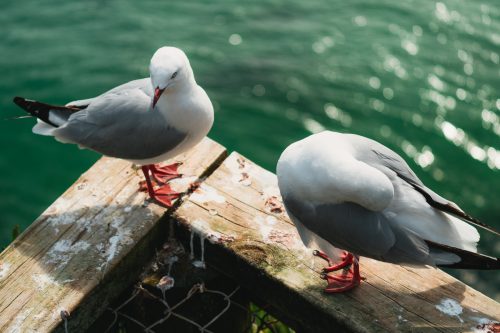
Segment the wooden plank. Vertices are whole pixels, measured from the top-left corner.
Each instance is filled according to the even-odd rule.
[[[361,260],[362,273],[366,280],[360,287],[348,293],[331,295],[321,292],[327,283],[318,276],[324,261],[312,257],[310,250],[304,248],[295,229],[283,209],[277,187],[276,176],[234,152],[190,197],[173,215],[179,225],[176,236],[188,247],[192,231],[206,239],[204,256],[208,264],[235,278],[256,297],[269,303],[294,326],[301,330],[313,332],[339,331],[360,332],[472,332],[487,327],[484,323],[500,320],[500,306],[495,301],[476,291],[440,270],[432,268],[414,268],[388,264],[365,258]]]
[[[84,174],[0,255],[0,332],[47,332],[55,330],[63,331],[66,323],[70,331],[83,331],[105,310],[111,300],[137,279],[143,264],[154,255],[155,248],[165,240],[167,235],[166,224],[161,222],[165,209],[153,203],[145,204],[146,194],[138,191],[138,182],[143,178],[141,173],[128,162],[109,158],[102,158]],[[206,138],[196,147],[175,159],[184,163],[179,170],[185,177],[173,181],[175,190],[186,191],[190,183],[206,175],[219,165],[226,155],[224,147]],[[62,317],[65,313],[70,315],[65,321]]]

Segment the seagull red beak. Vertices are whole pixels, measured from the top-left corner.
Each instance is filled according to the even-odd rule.
[[[165,89],[161,89],[158,87],[156,87],[154,92],[153,105],[152,103],[153,108],[154,108],[160,98],[162,94]]]

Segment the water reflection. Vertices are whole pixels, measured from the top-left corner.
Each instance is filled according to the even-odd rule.
[[[292,141],[324,129],[356,133],[376,139],[401,154],[422,179],[438,192],[457,201],[474,215],[493,224],[498,223],[500,148],[500,98],[498,94],[500,54],[500,10],[498,0],[425,2],[414,0],[403,2],[383,0],[377,2],[359,1],[290,0],[286,2],[257,0],[235,6],[221,0],[208,3],[142,1],[140,6],[132,2],[113,1],[96,11],[83,3],[54,0],[58,10],[47,11],[48,7],[34,0],[5,4],[6,43],[2,44],[0,67],[2,71],[2,107],[13,115],[12,95],[24,93],[50,102],[93,96],[119,83],[147,74],[144,62],[159,45],[174,44],[186,50],[195,69],[197,81],[208,91],[217,112],[214,127],[210,135],[231,150],[237,150],[271,170],[283,148]],[[24,226],[66,188],[82,171],[74,166],[89,166],[88,155],[46,140],[42,149],[33,150],[33,137],[25,123],[18,123],[1,131],[8,143],[1,163],[5,193],[14,193],[3,201],[2,210],[7,218],[6,236],[12,225],[19,223]],[[16,174],[31,174],[29,166],[36,159],[39,177],[20,179]],[[500,278],[485,275],[477,281],[500,287]],[[59,174],[67,177],[66,182],[47,187],[46,179],[60,179]],[[494,253],[494,240],[486,238],[485,252]],[[56,164],[51,163],[67,152],[72,158]],[[18,25],[27,15],[32,18],[28,24]],[[15,159],[17,163],[16,172],[7,166]],[[72,25],[67,24],[67,17],[72,17]],[[30,196],[30,202],[21,199]]]
[[[447,140],[462,148],[473,158],[478,161],[486,163],[489,168],[494,169],[500,169],[500,154],[495,148],[486,146],[480,147],[476,141],[466,134],[464,130],[458,128],[453,124],[438,117],[436,120],[436,124],[441,130]]]

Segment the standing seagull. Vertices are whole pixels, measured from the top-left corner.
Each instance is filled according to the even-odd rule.
[[[18,97],[14,97],[14,102],[33,116],[38,118],[32,132],[38,134],[52,136],[60,142],[77,144],[82,148],[90,149],[107,156],[124,159],[141,166],[146,180],[145,186],[151,198],[167,207],[172,207],[172,200],[179,196],[166,182],[181,175],[177,171],[178,164],[161,167],[155,164],[175,156],[193,147],[205,137],[212,126],[214,117],[212,104],[206,93],[196,82],[188,59],[183,51],[174,47],[162,47],[155,52],[150,63],[150,77],[132,81],[114,88],[94,98],[70,102],[65,106],[54,106]],[[155,189],[155,183],[162,186]]]
[[[360,285],[359,255],[397,264],[426,265],[456,268],[483,269],[500,269],[500,259],[477,254],[478,231],[467,222],[482,227],[498,235],[497,231],[466,214],[454,203],[443,198],[425,186],[398,154],[379,143],[361,136],[324,131],[292,144],[282,154],[277,165],[278,182],[287,212],[296,226],[305,245],[319,249],[315,254],[330,262],[330,267],[324,268],[322,276],[329,282],[325,292],[335,293],[345,291]],[[334,275],[328,273],[340,270],[342,274]],[[333,265],[333,261],[339,259],[340,263]]]

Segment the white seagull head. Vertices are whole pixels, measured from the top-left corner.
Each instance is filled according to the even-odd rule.
[[[150,63],[150,77],[154,91],[153,104],[153,109],[164,91],[174,90],[187,84],[192,84],[194,81],[193,73],[188,59],[184,52],[178,48],[165,46],[157,50],[153,56]]]

